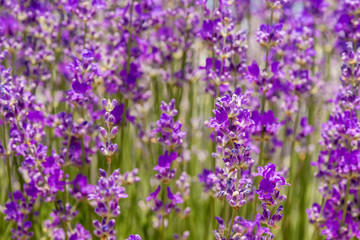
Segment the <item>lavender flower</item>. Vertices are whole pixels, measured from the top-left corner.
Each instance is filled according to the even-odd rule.
[[[6,216],[6,221],[13,221],[16,225],[16,227],[11,229],[12,234],[13,238],[20,239],[28,239],[32,237],[34,233],[31,230],[32,222],[27,219],[32,211],[34,199],[26,200],[21,191],[17,191],[13,193],[13,201],[7,203],[2,211]]]
[[[348,199],[358,184],[357,178],[359,170],[357,160],[359,156],[358,146],[359,140],[358,136],[360,132],[359,125],[355,108],[344,106],[341,97],[336,97],[338,101],[335,101],[335,109],[328,121],[322,125],[322,140],[320,140],[320,144],[323,148],[316,163],[312,163],[319,168],[315,176],[322,180],[324,185],[319,188],[323,198],[324,205],[314,204],[312,208],[307,210],[310,222],[316,224],[317,227],[321,229],[321,234],[325,235],[329,238],[350,239],[359,233],[357,227],[353,228],[358,222],[355,215],[351,214],[352,209],[358,197]],[[356,72],[351,70],[357,69],[357,65],[354,60],[356,56],[350,43],[348,45],[347,51],[342,55],[345,62],[342,68],[342,87],[339,88],[340,96],[343,94],[343,89],[352,84],[344,76],[354,77]],[[351,101],[356,101],[358,91],[355,91],[353,97],[348,100],[349,106],[354,106]]]
[[[160,108],[162,113],[159,121],[156,122],[157,128],[153,130],[152,134],[156,134],[161,133],[161,136],[157,140],[170,150],[174,150],[181,145],[186,134],[185,132],[181,131],[182,124],[179,121],[175,122],[173,118],[177,115],[177,111],[175,108],[175,99],[172,99],[168,105],[163,101]]]
[[[161,230],[164,237],[165,220],[175,208],[184,201],[180,194],[172,192],[170,186],[166,187],[167,195],[165,191],[165,185],[170,184],[170,181],[175,178],[176,169],[171,169],[172,162],[175,161],[178,156],[177,150],[181,145],[186,133],[181,131],[181,123],[178,121],[174,123],[174,118],[178,113],[175,107],[175,101],[173,98],[169,104],[162,102],[161,109],[162,113],[159,121],[157,121],[157,128],[152,131],[151,134],[161,133],[161,137],[157,140],[164,145],[167,149],[164,154],[159,156],[157,165],[153,169],[157,171],[156,178],[161,181],[161,186],[159,185],[154,192],[149,195],[146,199],[146,201],[152,200],[153,204],[152,209],[157,215],[158,221],[161,221]],[[180,181],[187,181],[184,179],[182,180],[178,180],[177,184],[183,195],[186,197],[186,192]],[[159,192],[162,191],[161,199],[158,199]],[[182,178],[186,178],[184,174]]]
[[[127,198],[129,196],[124,192],[125,190],[121,185],[121,180],[120,169],[115,170],[109,177],[105,170],[99,169],[101,177],[100,177],[97,185],[94,192],[88,195],[88,200],[93,201],[96,203],[95,213],[103,218],[101,224],[98,220],[94,220],[93,224],[96,229],[93,233],[97,236],[106,239],[116,239],[116,231],[112,228],[114,228],[115,222],[114,218],[120,215],[120,211],[119,200],[123,198]]]
[[[113,101],[103,99],[102,104],[106,111],[104,118],[106,124],[107,130],[101,127],[99,129],[100,135],[104,138],[105,142],[105,146],[101,145],[99,148],[102,153],[107,157],[107,163],[110,169],[111,162],[111,158],[112,156],[117,150],[118,145],[111,142],[115,137],[117,132],[118,132],[118,127],[116,126],[112,127],[112,126],[115,122],[115,117],[111,113],[117,105],[117,101],[115,100],[111,100]]]

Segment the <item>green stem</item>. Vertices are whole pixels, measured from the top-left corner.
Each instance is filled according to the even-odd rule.
[[[86,175],[86,168],[87,170],[86,161],[86,155],[85,151],[84,138],[85,137],[81,136],[81,142],[82,158],[82,165],[83,163],[82,170],[84,175]]]
[[[187,123],[190,131],[189,132],[189,147],[191,150],[192,138],[192,126],[191,121],[193,113],[194,97],[194,82],[193,84],[190,80],[189,87],[188,97],[189,101],[189,112],[187,118]]]
[[[213,210],[212,205],[214,201],[212,200],[215,199],[211,196],[209,196],[207,207],[207,212],[210,212],[210,216],[209,217],[210,223],[204,221],[205,226],[204,237],[204,238],[202,239],[207,240],[209,239],[210,231],[210,227],[214,228],[213,217],[214,219],[214,214]],[[205,216],[208,217],[208,216],[205,212]]]
[[[85,21],[84,24],[84,32],[83,45],[83,49],[85,49],[86,41],[86,37],[88,28],[87,25],[87,21]]]
[[[162,218],[161,233],[161,239],[164,240],[165,240],[165,215],[166,215],[165,211],[165,207],[166,191],[165,184],[162,184],[162,197],[161,195],[163,206],[163,214]]]
[[[125,133],[126,127],[126,113],[128,108],[129,102],[129,100],[127,99],[125,99],[124,107],[121,124],[121,127],[120,132],[121,130],[120,139],[120,146],[124,146],[125,137],[126,131]],[[125,153],[124,148],[119,155],[119,161],[118,165],[120,168],[123,161]]]
[[[56,101],[55,94],[57,86],[56,85],[56,74],[57,72],[55,67],[53,66],[57,66],[57,63],[53,64],[50,64],[49,69],[50,67],[52,84],[51,88],[52,86],[51,92],[52,102],[51,106],[52,104],[52,113],[55,114]]]
[[[66,149],[67,152],[66,153],[65,161],[64,165],[66,166],[69,160],[69,151],[72,135],[72,127],[70,127]],[[67,185],[66,181],[66,177],[65,177],[64,194],[64,202],[65,206],[68,201]],[[64,175],[66,175],[65,170],[64,168]]]
[[[9,155],[10,154],[6,153],[7,164],[8,180],[8,185],[11,196],[12,201],[13,199],[12,183],[11,180],[11,167]]]
[[[167,82],[169,83],[166,83],[167,90],[168,96],[168,100],[170,101],[173,97],[174,96],[171,83]]]
[[[345,199],[344,201],[343,212],[341,224],[342,226],[344,225],[347,211],[347,204],[349,193],[350,185],[351,181],[349,177],[347,180],[346,189]]]
[[[7,131],[5,118],[3,115],[3,124],[4,128],[3,135],[3,144],[6,156],[7,169],[8,181],[8,186],[11,196],[12,201],[13,199],[12,183],[11,178],[11,166],[10,162],[9,153],[7,147],[6,133]]]
[[[108,163],[107,175],[110,176],[111,174],[111,164]]]
[[[12,75],[14,78],[15,74],[15,51],[13,48],[11,54],[11,58],[12,70],[11,68],[12,72]]]
[[[19,155],[16,160],[14,157],[14,154],[12,160],[12,161],[15,165],[16,171],[20,185],[20,188],[23,193],[24,191],[24,181],[22,176],[20,172],[19,171],[19,167],[20,163],[19,165],[18,160],[20,161],[19,159]]]
[[[295,153],[295,148],[297,129],[299,124],[300,118],[301,105],[301,101],[299,98],[298,105],[298,111],[296,115],[296,119],[295,119],[293,136],[294,138],[292,142],[291,148],[290,159],[291,157],[290,164],[290,183],[293,184],[293,179],[295,164],[296,164],[295,161],[296,154]],[[289,200],[288,201],[289,203]]]
[[[283,140],[283,144],[280,155],[280,166],[283,167],[284,158],[285,150],[285,145],[287,141],[287,134],[288,122],[286,118],[284,128]]]
[[[299,237],[299,239],[303,239],[305,238],[305,234],[307,231],[307,220],[306,207],[308,203],[307,193],[309,186],[308,182],[311,178],[310,163],[311,157],[312,159],[312,154],[309,150],[309,146],[311,145],[311,141],[312,139],[310,134],[306,138],[306,144],[307,150],[304,162],[303,163],[301,168],[299,168],[298,173],[301,177],[301,185],[300,192],[299,196],[301,196],[299,204],[300,214]],[[308,109],[308,121],[309,125],[313,125],[314,102],[313,95],[310,96],[310,101]]]
[[[235,208],[231,208],[234,210],[232,210],[232,214],[231,223],[229,227],[229,231],[227,237],[228,240],[230,240],[230,238],[234,222],[235,216],[236,215],[235,212],[236,211]]]
[[[270,21],[270,26],[274,25],[273,24],[273,18],[274,8],[271,8],[271,12]]]
[[[295,185],[294,173],[296,165],[296,158],[295,147],[297,130],[299,123],[300,119],[301,103],[301,99],[299,99],[298,102],[298,112],[297,112],[295,121],[294,126],[293,136],[294,138],[291,144],[290,161],[289,179],[291,186],[292,184],[292,189],[294,189]],[[291,212],[292,208],[289,206],[292,206],[292,194],[291,196],[292,191],[290,191],[291,188],[288,189],[286,205],[285,209],[286,213],[285,215],[284,213],[284,222],[285,226],[283,229],[283,239],[287,239],[290,229],[289,216],[291,216]]]
[[[251,38],[251,16],[252,18],[250,8],[251,3],[250,1],[249,8],[247,14],[248,27],[247,42],[248,46],[247,50],[248,52],[248,56],[250,55],[249,52],[251,48],[251,44],[250,46],[251,42],[250,40]],[[247,59],[249,59],[248,57]]]

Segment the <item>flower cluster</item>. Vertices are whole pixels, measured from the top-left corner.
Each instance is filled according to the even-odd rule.
[[[65,233],[64,228],[65,225],[71,225],[71,223],[78,214],[78,211],[74,210],[74,208],[68,203],[64,206],[60,200],[56,203],[56,209],[50,214],[51,220],[46,220],[44,223],[44,227],[48,235],[52,239],[67,239],[65,238],[74,239],[78,239],[87,240],[92,238],[90,232],[85,229],[81,224],[77,223],[75,227]]]
[[[95,202],[96,207],[94,212],[101,217],[103,221],[94,220],[93,224],[96,230],[94,230],[94,234],[102,239],[112,240],[116,239],[116,231],[114,230],[115,222],[114,218],[120,215],[120,211],[119,200],[123,198],[127,198],[128,194],[125,193],[125,189],[121,185],[121,180],[120,169],[115,170],[109,177],[106,172],[100,168],[100,177],[94,191],[88,195],[88,199]]]
[[[157,140],[167,148],[164,154],[159,156],[157,165],[153,169],[157,171],[156,178],[160,181],[161,185],[158,185],[155,191],[151,193],[146,199],[146,201],[152,200],[154,204],[152,209],[157,215],[157,220],[162,223],[157,225],[164,231],[165,225],[165,218],[170,215],[173,209],[175,209],[177,205],[184,202],[183,197],[187,197],[189,189],[185,184],[187,182],[186,175],[181,175],[179,180],[177,181],[178,189],[183,194],[173,193],[170,187],[166,187],[176,175],[176,169],[171,169],[172,162],[176,160],[178,156],[178,152],[177,151],[182,144],[185,137],[185,132],[181,131],[182,124],[178,121],[175,122],[174,118],[178,113],[175,107],[175,99],[172,99],[169,104],[162,102],[161,107],[162,114],[157,122],[157,127],[150,134],[152,135],[161,133]],[[161,190],[162,192],[161,200],[157,198]],[[176,209],[178,213],[180,210]]]
[[[358,221],[358,214],[352,211],[358,201],[356,195],[352,197],[359,185],[359,178],[360,170],[358,162],[360,154],[359,150],[360,142],[360,126],[357,113],[356,102],[358,98],[358,83],[346,80],[355,77],[357,66],[356,55],[350,43],[348,43],[346,52],[343,53],[343,59],[345,62],[342,68],[342,74],[341,81],[342,85],[339,89],[339,93],[335,102],[335,109],[327,122],[322,125],[322,140],[319,141],[322,148],[317,162],[312,164],[319,169],[315,176],[322,180],[323,184],[319,189],[323,199],[323,206],[315,203],[312,208],[307,210],[310,222],[315,224],[321,230],[321,234],[325,235],[329,238],[349,239],[359,236]],[[340,96],[344,93],[343,89],[349,87],[354,90],[352,98],[347,99],[346,106]]]
[[[286,195],[280,195],[280,190],[282,186],[291,184],[286,183],[282,172],[276,172],[276,167],[274,163],[270,163],[263,167],[258,167],[258,173],[256,173],[264,178],[260,181],[259,188],[256,192],[259,196],[258,198],[262,203],[263,213],[261,216],[261,222],[265,224],[271,228],[276,228],[275,224],[281,220],[283,215],[280,213],[283,209],[283,206],[280,205],[276,210],[276,212],[271,216],[273,208],[277,207],[278,204],[282,202],[286,199]],[[270,206],[271,210],[268,210]]]
[[[112,127],[116,120],[115,116],[112,113],[118,104],[116,100],[112,100],[110,103],[110,100],[103,99],[102,102],[102,106],[105,108],[106,112],[104,116],[104,120],[106,125],[106,129],[102,127],[99,128],[99,131],[102,137],[105,141],[105,145],[101,145],[99,149],[106,157],[107,159],[107,163],[110,168],[112,155],[117,151],[118,146],[115,142],[113,145],[112,141],[115,137],[118,131],[118,126],[116,126]]]
[[[151,134],[159,134],[158,142],[164,145],[169,151],[176,150],[182,144],[186,134],[185,132],[181,131],[182,124],[178,121],[175,122],[174,117],[179,113],[175,108],[175,99],[172,99],[169,104],[162,102],[160,108],[162,112],[160,119],[156,122],[157,128],[154,129]]]
[[[206,9],[208,15],[208,19],[204,20],[201,33],[201,38],[206,41],[212,52],[212,57],[206,58],[206,65],[199,68],[204,70],[205,77],[203,79],[207,84],[205,91],[214,97],[224,95],[233,83],[236,87],[237,82],[241,80],[241,76],[245,75],[246,56],[247,46],[245,42],[247,33],[241,30],[237,30],[236,25],[236,13],[232,12],[232,8],[233,6],[226,1],[220,1],[218,8],[212,10]]]
[[[13,193],[13,201],[7,203],[2,211],[6,216],[6,221],[13,221],[17,226],[11,230],[13,237],[17,239],[31,238],[33,236],[33,232],[30,230],[32,226],[32,222],[28,219],[32,209],[34,203],[34,199],[26,200],[21,191],[17,191]]]
[[[86,49],[84,49],[81,54],[81,60],[75,57],[73,58],[73,62],[68,64],[66,73],[72,81],[72,89],[66,92],[65,100],[73,107],[78,106],[83,106],[89,104],[93,104],[97,99],[90,90],[92,89],[92,85],[96,78],[101,76],[101,73],[97,64],[92,61],[94,61],[94,57],[92,52]]]

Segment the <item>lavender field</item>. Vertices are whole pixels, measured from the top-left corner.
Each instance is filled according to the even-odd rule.
[[[360,238],[360,0],[0,0],[0,240],[90,240],[213,240],[351,240]]]

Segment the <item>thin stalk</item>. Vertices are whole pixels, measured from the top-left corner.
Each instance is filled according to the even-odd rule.
[[[210,224],[206,224],[205,229],[205,238],[203,239],[209,239],[210,230],[210,226],[213,229],[215,229],[215,200],[214,196],[210,195],[209,197],[209,201],[208,206],[210,214]],[[209,217],[207,216],[209,215],[205,214],[206,217]]]
[[[174,94],[173,92],[171,83],[167,82],[169,83],[166,83],[167,91],[168,99],[171,100],[173,98]]]
[[[12,72],[12,75],[14,78],[15,74],[15,51],[16,50],[12,49],[11,54],[11,58],[12,70],[11,68]]]
[[[69,151],[72,135],[72,124],[69,131],[69,134],[67,144],[65,162],[64,164],[66,165],[68,163],[69,159]],[[68,199],[67,186],[66,179],[65,178],[64,193],[64,200],[65,206],[68,201]],[[64,175],[66,174],[64,169]],[[44,179],[45,181],[45,178]]]
[[[111,124],[107,123],[106,122],[107,136],[107,141],[111,142]],[[111,172],[111,157],[112,157],[111,155],[107,155],[107,164],[108,168],[107,171],[107,175],[110,176]]]
[[[165,211],[165,207],[166,191],[165,184],[162,184],[162,197],[161,195],[163,206],[163,213],[162,217],[161,234],[161,239],[164,240],[165,240],[165,213],[166,215]]]
[[[18,172],[19,166],[20,164],[18,163],[19,157],[19,156],[15,159],[14,155],[13,154],[12,161],[15,165],[16,171],[20,185],[21,192],[24,192],[24,181],[22,176],[19,171]]]
[[[291,157],[290,164],[290,183],[293,184],[293,179],[295,163],[295,155],[296,157],[295,151],[295,147],[296,139],[297,129],[299,124],[300,118],[301,105],[301,101],[299,98],[298,105],[298,112],[297,112],[295,121],[294,126],[294,130],[293,134],[294,138],[292,142],[291,148],[290,159]],[[289,200],[288,201],[289,203]]]
[[[127,99],[125,99],[124,107],[124,111],[122,116],[121,127],[120,144],[120,146],[124,146],[125,136],[125,132],[126,124],[125,126],[126,118],[126,112],[128,108],[129,102],[129,100]],[[120,167],[122,162],[123,162],[125,151],[123,150],[119,155],[119,159],[120,159],[118,164]]]
[[[349,193],[350,185],[351,181],[350,178],[347,178],[346,191],[344,203],[343,209],[343,213],[342,217],[341,226],[343,226],[344,225],[347,211],[347,204]]]
[[[312,158],[312,153],[309,152],[309,147],[312,142],[312,138],[309,134],[306,139],[306,144],[307,150],[304,163],[303,164],[303,168],[301,168],[304,174],[301,174],[301,188],[300,195],[301,197],[299,205],[300,213],[299,239],[304,239],[306,233],[308,228],[307,220],[306,207],[308,203],[306,196],[309,185],[308,183],[309,179],[309,173],[312,171],[307,171],[310,166],[310,161]],[[316,131],[314,124],[314,114],[315,110],[314,97],[310,91],[310,102],[308,108],[308,124],[314,126],[314,131]],[[314,55],[312,60],[311,71],[312,76],[315,76],[315,69],[316,55]],[[315,36],[316,24],[313,24],[313,29],[314,29],[312,37],[313,39],[313,46],[316,47],[317,41]],[[314,239],[314,237],[318,238],[320,230],[318,226],[316,225],[312,239]],[[322,211],[323,207],[322,205],[321,211]],[[325,201],[323,200],[323,205]]]
[[[87,167],[86,164],[86,158],[85,147],[84,142],[84,138],[82,135],[81,139],[81,143],[82,157],[82,163],[83,165],[82,170],[84,174],[85,176],[86,174]]]
[[[294,188],[295,184],[294,180],[294,174],[296,163],[296,155],[295,150],[296,136],[297,130],[299,123],[300,119],[301,103],[301,99],[299,99],[298,102],[298,112],[297,112],[295,121],[294,126],[294,130],[293,134],[294,138],[291,144],[290,161],[290,166],[289,175],[290,183]],[[285,211],[288,211],[287,212],[284,216],[284,224],[286,224],[284,228],[283,229],[283,239],[287,239],[290,229],[289,217],[291,213],[292,208],[290,207],[292,202],[291,203],[292,199],[290,188],[288,190]]]
[[[185,48],[181,61],[181,68],[182,76],[185,80],[185,70],[187,58],[187,53],[188,49],[186,48]],[[178,96],[176,100],[177,108],[179,111],[180,109],[179,105],[180,106],[182,98],[182,92],[183,88],[181,87],[179,87],[178,92]],[[185,40],[184,38],[185,46],[185,47],[188,40],[188,33],[186,30]],[[177,116],[178,117],[180,114],[177,115]],[[191,81],[190,84],[191,86]]]
[[[250,9],[251,7],[251,0],[249,3],[249,8],[247,14],[248,31],[247,38],[248,50],[247,48],[248,52],[249,53],[249,52],[251,48],[251,44],[250,46],[251,42],[250,40],[251,36],[251,16],[252,18]],[[249,56],[250,54],[247,55]]]
[[[210,201],[211,206],[211,210],[212,216],[211,214],[212,220],[212,227],[214,228],[216,223],[215,220],[215,200],[214,196],[211,196],[211,203]]]
[[[153,77],[152,79],[154,91],[158,94],[155,94],[155,102],[154,100],[156,111],[156,115],[159,116],[161,115],[160,104],[161,106],[162,92],[163,90],[160,85],[158,81],[157,77]]]
[[[10,162],[9,153],[7,147],[6,133],[7,131],[5,118],[3,115],[3,129],[4,127],[3,136],[3,144],[6,156],[7,169],[8,181],[8,186],[11,196],[12,201],[13,199],[12,183],[11,180],[11,166]]]
[[[9,155],[10,154],[6,153],[7,166],[8,178],[8,185],[11,196],[12,201],[13,199],[12,183],[11,180],[11,165]]]
[[[235,216],[236,215],[235,212],[236,211],[234,207],[232,213],[231,223],[229,227],[229,231],[227,237],[228,240],[230,240],[230,238],[234,222]]]
[[[187,116],[187,122],[189,129],[189,149],[191,149],[192,141],[192,126],[191,121],[193,113],[194,93],[194,82],[193,84],[190,80],[189,87],[188,97],[189,101],[189,112]]]
[[[56,85],[56,76],[57,72],[55,67],[53,66],[57,66],[57,63],[53,64],[50,64],[49,69],[50,67],[51,75],[51,79],[52,87],[51,91],[52,103],[52,113],[55,114],[56,101],[55,94],[57,86]]]
[[[285,152],[285,148],[284,144],[285,145],[287,141],[287,134],[288,122],[286,118],[284,128],[283,140],[283,144],[280,155],[280,166],[283,167],[284,167],[283,165]]]
[[[109,177],[111,174],[111,163],[106,164],[108,165],[107,174]]]
[[[84,24],[84,32],[83,45],[83,49],[85,49],[86,41],[86,37],[88,28],[87,25],[87,21],[85,21]]]
[[[274,25],[273,24],[273,18],[274,8],[271,8],[271,12],[270,21],[270,26]]]
[[[306,207],[308,203],[306,196],[309,185],[308,182],[311,178],[310,179],[310,174],[311,172],[309,168],[310,166],[310,161],[312,157],[311,153],[307,151],[306,154],[305,159],[303,163],[301,168],[299,168],[298,173],[301,177],[301,187],[299,196],[301,196],[299,204],[300,213],[299,236],[300,239],[304,239],[305,235],[307,231],[307,224],[306,226],[307,220]],[[310,98],[310,103],[308,109],[308,119],[309,125],[313,125],[314,107],[314,102],[313,95],[311,95]],[[308,135],[306,139],[306,146],[308,150],[312,140],[311,135]],[[301,175],[299,171],[303,172],[302,173]]]

